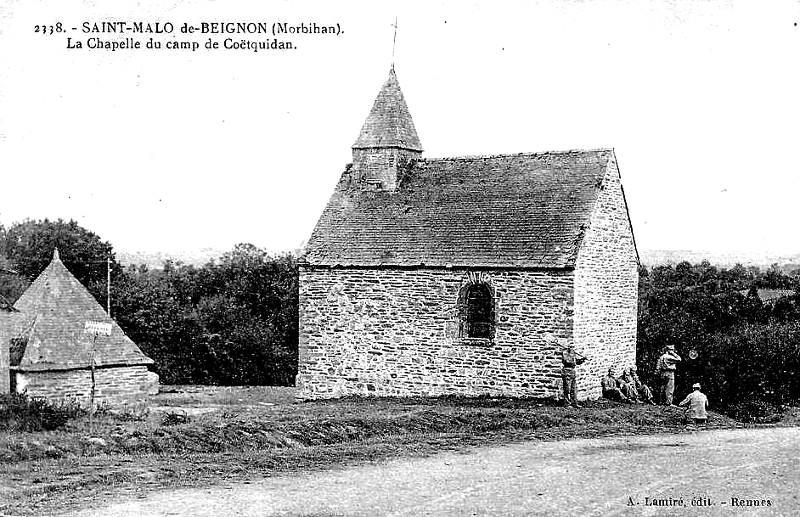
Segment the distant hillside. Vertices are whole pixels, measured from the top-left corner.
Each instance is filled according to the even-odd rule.
[[[209,248],[203,248],[198,250],[178,252],[144,252],[116,251],[117,260],[124,265],[145,265],[152,269],[160,269],[166,261],[181,262],[185,264],[200,266],[220,257],[229,250],[224,250]]]
[[[642,264],[647,266],[668,265],[674,265],[685,260],[693,264],[707,260],[714,265],[722,267],[731,267],[738,263],[747,266],[756,266],[765,268],[777,263],[784,268],[789,267],[800,267],[800,253],[790,254],[785,254],[765,252],[722,252],[679,250],[640,250],[640,260]]]
[[[707,259],[711,264],[721,267],[731,267],[738,263],[747,266],[755,266],[766,268],[776,263],[783,269],[788,271],[795,268],[800,268],[800,253],[792,254],[784,254],[764,252],[757,253],[751,252],[724,252],[677,250],[640,250],[640,260],[644,266],[673,265],[685,261],[695,264]],[[151,268],[161,268],[166,260],[199,266],[219,258],[230,250],[224,250],[212,248],[203,248],[198,250],[177,252],[145,252],[117,251],[117,260],[124,265],[146,265]]]
[[[148,252],[120,250],[116,251],[116,257],[119,263],[125,266],[132,265],[145,265],[151,269],[161,269],[166,261],[179,262],[189,265],[201,266],[218,259],[223,255],[234,250],[230,249],[226,250],[214,248],[200,248],[202,249],[191,251],[169,252]],[[265,250],[270,255],[277,256],[290,253],[298,257],[302,250],[285,251]]]

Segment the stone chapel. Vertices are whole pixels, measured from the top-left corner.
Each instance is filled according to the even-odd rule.
[[[353,163],[347,165],[309,240],[300,263],[299,364],[297,380],[300,396],[309,399],[358,395],[389,396],[450,395],[559,396],[561,347],[569,343],[590,359],[577,372],[578,399],[600,397],[600,378],[609,367],[627,367],[635,364],[637,320],[638,256],[614,150],[604,149],[439,158],[426,158],[393,67],[352,147]]]

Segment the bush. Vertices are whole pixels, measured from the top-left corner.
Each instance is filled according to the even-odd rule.
[[[780,421],[782,417],[782,410],[767,401],[757,399],[743,401],[726,409],[725,413],[741,422],[748,423],[774,423]]]
[[[25,394],[14,394],[0,396],[0,430],[30,432],[55,430],[61,427],[69,420],[83,415],[85,411],[74,401],[49,402],[43,399],[29,397]]]
[[[720,408],[745,422],[765,422],[777,418],[775,408],[800,402],[800,344],[800,304],[797,295],[783,298],[773,305],[761,303],[756,287],[794,287],[798,279],[779,275],[773,267],[766,275],[738,266],[729,271],[716,269],[708,265],[693,266],[683,262],[677,268],[662,267],[642,271],[640,278],[640,308],[638,322],[637,361],[643,380],[657,380],[655,368],[656,362],[665,345],[674,345],[684,359],[678,366],[675,382],[675,395],[678,400],[691,391],[693,382],[700,382],[712,408]]]
[[[164,270],[149,270],[143,267],[126,269],[116,284],[116,317],[119,324],[144,353],[153,359],[162,384],[264,385],[286,386],[293,385],[297,369],[298,327],[298,269],[296,257],[289,255],[273,257],[251,245],[239,245],[231,252],[201,267],[166,262]]]
[[[162,418],[161,424],[164,426],[171,426],[189,423],[190,419],[189,415],[184,411],[171,411],[164,414]]]
[[[123,422],[135,422],[146,421],[150,413],[150,408],[146,402],[135,402],[137,403],[127,404],[118,408],[107,408],[104,412],[111,415],[116,421]],[[96,414],[101,413],[99,409]]]

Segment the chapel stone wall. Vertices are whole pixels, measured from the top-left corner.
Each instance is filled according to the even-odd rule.
[[[350,395],[403,396],[473,395],[556,396],[560,385],[560,351],[552,338],[567,340],[572,337],[573,277],[570,271],[470,271],[447,269],[377,269],[318,268],[300,266],[300,330],[298,387],[303,398],[326,398]],[[460,337],[459,292],[470,282],[487,283],[490,287],[495,305],[495,328],[493,340]]]
[[[618,376],[623,368],[634,366],[636,357],[638,295],[638,260],[618,170],[615,161],[611,160],[602,183],[590,224],[577,258],[575,276],[575,315],[574,342],[577,350],[590,359],[577,370],[578,398],[598,398],[601,394],[600,380],[611,366]]]

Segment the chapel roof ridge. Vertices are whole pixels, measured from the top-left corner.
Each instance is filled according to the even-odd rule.
[[[556,150],[532,152],[502,153],[493,154],[463,155],[439,157],[423,157],[415,158],[414,161],[418,163],[427,163],[447,161],[476,160],[485,160],[501,158],[518,157],[532,157],[552,155],[564,155],[584,153],[597,153],[608,152],[615,153],[615,148],[611,147],[600,147],[600,148]],[[345,172],[350,172],[354,163],[350,162],[345,165]]]
[[[464,155],[440,157],[420,157],[415,160],[419,162],[443,161],[450,160],[454,161],[459,160],[473,160],[490,159],[512,157],[530,157],[552,155],[560,155],[584,153],[614,152],[614,147],[600,147],[602,148],[579,149],[558,150],[531,152],[501,153],[492,154]]]

